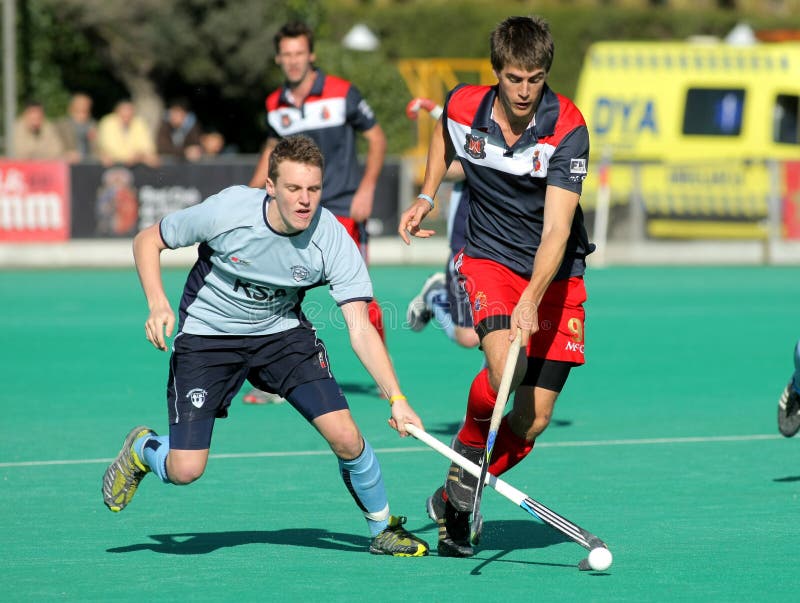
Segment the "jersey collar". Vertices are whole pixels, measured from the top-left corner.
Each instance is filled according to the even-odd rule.
[[[555,93],[545,84],[540,102],[535,113],[533,121],[519,142],[530,137],[536,139],[553,134],[559,113],[559,101]],[[502,137],[497,124],[491,119],[493,104],[498,92],[498,86],[496,85],[490,88],[480,103],[471,126],[475,129],[490,133],[497,133]]]
[[[305,98],[322,96],[326,75],[320,68],[314,68],[313,70],[316,74],[316,77],[308,96]],[[290,88],[287,83],[284,83],[281,90],[280,101],[282,104],[289,105],[294,105]]]

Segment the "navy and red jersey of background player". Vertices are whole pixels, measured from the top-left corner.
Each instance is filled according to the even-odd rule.
[[[495,260],[522,276],[530,276],[535,254],[541,241],[546,187],[551,184],[580,194],[588,165],[589,141],[587,126],[579,110],[569,99],[553,92],[546,84],[532,123],[513,146],[507,146],[499,125],[492,118],[492,107],[497,94],[497,86],[459,85],[448,94],[443,113],[444,124],[464,169],[470,198],[465,253],[471,257]],[[576,209],[564,259],[555,280],[582,275],[585,270],[585,257],[592,249],[584,226],[581,206]]]
[[[297,134],[305,134],[312,138],[321,149],[325,161],[321,204],[335,215],[349,217],[352,198],[361,180],[361,170],[358,164],[356,150],[356,133],[371,129],[377,123],[373,112],[356,87],[346,80],[327,74],[316,68],[316,79],[309,94],[300,107],[294,106],[289,88],[285,85],[271,93],[266,100],[268,138],[278,139]]]

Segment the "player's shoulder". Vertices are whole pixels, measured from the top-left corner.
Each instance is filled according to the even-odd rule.
[[[353,86],[351,82],[343,78],[325,73],[324,76],[324,84],[322,93],[324,97],[345,96],[352,87]]]
[[[579,126],[585,126],[586,122],[580,110],[574,102],[569,98],[561,94],[555,93],[559,103],[559,110],[558,125],[568,130],[572,129]]]
[[[267,111],[271,111],[275,109],[279,106],[282,93],[282,88],[278,88],[272,92],[266,97],[265,104]]]
[[[345,238],[349,240],[349,236],[345,228],[333,213],[320,205],[312,227],[311,239],[320,247],[325,250],[336,249]]]
[[[318,216],[316,227],[316,232],[322,236],[329,236],[338,234],[343,227],[334,214],[329,210],[319,205]]]
[[[207,210],[215,212],[221,220],[228,222],[234,222],[253,215],[254,208],[262,203],[266,194],[264,190],[243,185],[235,185],[226,188],[207,198],[203,203]]]
[[[448,118],[463,123],[471,123],[482,101],[491,90],[491,86],[466,84],[460,84],[449,93],[447,101],[447,114]]]
[[[237,201],[241,202],[252,201],[262,201],[266,193],[264,189],[251,187],[244,185],[233,185],[223,189],[208,199],[214,199],[226,202],[233,202]]]

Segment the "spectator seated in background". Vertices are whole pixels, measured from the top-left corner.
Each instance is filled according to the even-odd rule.
[[[204,157],[209,158],[213,158],[227,152],[225,145],[225,140],[223,135],[217,131],[208,131],[210,132],[203,133],[200,140],[203,151]]]
[[[122,100],[117,103],[113,112],[103,117],[100,121],[98,127],[98,149],[101,161],[104,165],[109,166],[114,164],[133,165],[140,163],[153,167],[158,166],[159,162],[154,139],[150,130],[143,118],[136,114],[133,103],[129,100]]]
[[[71,98],[66,114],[56,122],[56,128],[64,147],[65,158],[72,163],[88,160],[97,159],[97,124],[92,115],[92,100],[86,93],[75,93]]]
[[[157,150],[159,155],[172,157],[177,160],[184,159],[190,161],[198,161],[203,154],[202,140],[201,142],[202,131],[195,114],[191,112],[187,101],[180,98],[171,102],[161,123],[157,136]]]
[[[16,159],[47,160],[61,159],[64,155],[64,147],[54,125],[46,118],[43,106],[39,101],[29,101],[14,124],[13,135],[13,149],[10,156]]]

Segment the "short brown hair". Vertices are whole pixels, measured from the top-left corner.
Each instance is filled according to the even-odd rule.
[[[540,17],[521,17],[517,16],[508,18],[498,25],[490,37],[491,63],[494,70],[500,72],[505,66],[512,65],[527,70],[542,68],[548,73],[553,62],[554,50],[554,42],[547,22]]]
[[[305,36],[307,38],[310,52],[314,52],[314,36],[313,31],[306,23],[299,21],[293,21],[287,23],[280,28],[273,38],[274,46],[277,55],[280,51],[280,42],[286,38],[296,38]]]
[[[324,168],[324,161],[322,153],[317,145],[310,137],[303,135],[295,135],[281,139],[277,144],[270,154],[269,163],[268,174],[273,183],[277,180],[279,165],[285,161],[292,161],[298,163],[317,167],[322,171]]]

